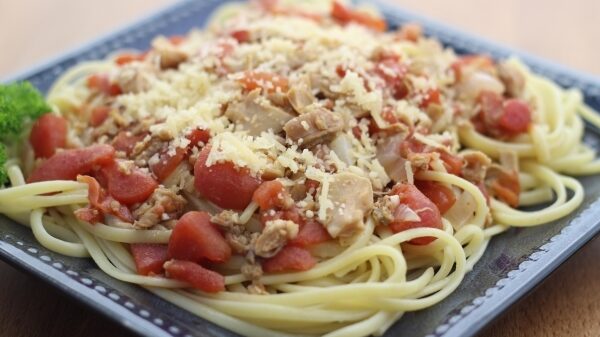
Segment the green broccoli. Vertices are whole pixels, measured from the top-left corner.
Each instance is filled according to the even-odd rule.
[[[8,180],[8,175],[4,166],[7,160],[7,156],[5,147],[4,145],[0,143],[0,187],[4,185]]]
[[[51,111],[42,94],[32,85],[28,81],[4,85],[0,85],[0,142],[14,141],[23,131],[27,123],[35,120],[45,113]],[[5,144],[0,143],[0,186],[5,185],[8,181],[5,165],[7,157]]]

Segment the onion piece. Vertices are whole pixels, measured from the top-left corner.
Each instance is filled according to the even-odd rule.
[[[421,219],[419,215],[413,210],[411,208],[404,204],[399,204],[397,208],[395,209],[394,214],[394,222],[398,221],[399,222],[417,222],[421,221]]]
[[[469,192],[463,191],[454,204],[449,210],[444,213],[444,218],[450,222],[455,230],[459,230],[461,228],[473,219],[476,209],[476,202],[474,198]]]
[[[458,87],[458,90],[461,96],[466,99],[473,99],[477,98],[482,91],[488,91],[496,93],[500,95],[504,94],[505,88],[501,81],[492,75],[486,72],[480,71],[474,71],[464,78],[460,83]]]
[[[330,144],[330,148],[338,157],[341,160],[348,165],[353,165],[353,153],[351,140],[349,138],[350,136],[344,133],[339,133],[336,137]]]

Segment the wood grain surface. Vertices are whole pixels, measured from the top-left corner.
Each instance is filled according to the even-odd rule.
[[[600,1],[519,0],[489,1],[465,0],[393,0],[399,5],[485,37],[595,75],[600,75],[600,25],[597,16],[600,11]],[[65,51],[168,4],[168,0],[113,0],[91,1],[63,0],[0,0],[0,79]],[[482,336],[504,337],[537,336],[600,336],[600,238],[597,238],[574,256],[531,294],[483,332]],[[108,336],[132,336],[128,331],[91,310],[68,298],[49,286],[0,262],[0,336],[62,336],[85,337]]]

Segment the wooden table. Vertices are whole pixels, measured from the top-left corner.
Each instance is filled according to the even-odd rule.
[[[600,25],[596,16],[600,11],[600,2],[592,0],[569,1],[549,0],[510,0],[498,1],[456,0],[452,1],[434,0],[394,0],[404,7],[489,38],[600,76]],[[169,3],[167,0],[110,0],[96,1],[58,0],[49,1],[37,0],[0,0],[0,78],[64,51]],[[589,244],[555,272],[547,281],[482,334],[496,337],[507,336],[600,336],[600,237]],[[62,295],[49,286],[0,262],[0,336],[130,336],[129,332],[91,310]]]

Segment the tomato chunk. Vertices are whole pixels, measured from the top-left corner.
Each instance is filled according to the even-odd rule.
[[[499,128],[508,135],[516,135],[527,132],[532,121],[531,112],[527,104],[520,100],[516,99],[511,99],[504,102],[503,113],[498,122]]]
[[[316,261],[309,251],[300,247],[288,245],[286,246],[278,253],[274,257],[264,260],[262,263],[263,270],[268,273],[281,272],[303,271],[311,269],[316,263]]]
[[[406,41],[417,42],[423,33],[422,28],[420,25],[413,23],[407,23],[400,28],[396,35],[396,39],[402,41]]]
[[[191,131],[191,132],[187,137],[190,141],[188,148],[190,150],[195,146],[204,145],[208,144],[209,141],[211,137],[210,135],[210,131],[206,129],[195,129]]]
[[[169,242],[168,249],[169,257],[180,260],[193,261],[199,263],[207,260],[213,262],[222,263],[228,261],[231,256],[231,249],[223,236],[214,225],[210,223],[210,215],[206,212],[199,212],[193,211],[187,213],[180,218],[174,228]]]
[[[168,151],[163,151],[159,156],[159,161],[150,165],[151,170],[158,180],[158,181],[162,182],[172,174],[179,165],[185,158],[186,150],[179,148],[175,150],[175,155],[168,154]]]
[[[318,222],[314,220],[307,220],[305,223],[300,225],[299,231],[296,237],[289,242],[290,245],[305,247],[325,242],[332,240],[332,238],[328,232],[323,225]]]
[[[88,77],[87,82],[87,87],[91,90],[95,90],[100,92],[108,96],[119,96],[122,92],[121,88],[116,84],[110,82],[108,75],[104,74],[95,74]]]
[[[78,209],[74,214],[81,220],[92,224],[101,223],[104,219],[104,215],[112,215],[128,223],[134,223],[134,218],[130,211],[126,206],[122,205],[112,197],[107,195],[106,191],[102,188],[97,180],[89,176],[79,176],[77,181],[88,184],[88,191],[89,207]]]
[[[531,110],[525,102],[517,99],[511,99],[504,101],[502,97],[496,93],[483,90],[478,99],[482,111],[473,119],[473,123],[479,132],[495,137],[513,137],[523,133],[527,132],[532,122]]]
[[[448,173],[460,176],[461,174],[464,163],[462,158],[444,151],[439,151],[440,155],[440,159],[442,160],[445,167]]]
[[[292,221],[301,226],[304,224],[304,219],[302,215],[298,209],[294,205],[292,208],[284,210],[269,210],[262,212],[260,220],[264,226],[268,221],[277,220],[279,219]]]
[[[111,110],[110,107],[105,106],[101,106],[93,109],[90,118],[90,125],[93,127],[97,127],[104,123],[104,122],[109,116]]]
[[[175,149],[175,153],[173,153],[167,148],[160,153],[158,162],[150,164],[150,169],[159,181],[162,182],[172,174],[175,170],[183,161],[186,157],[188,153],[190,153],[195,146],[208,143],[210,136],[209,130],[195,129],[186,137],[190,140],[190,144],[186,147],[188,149],[180,148]]]
[[[102,171],[106,176],[109,194],[118,201],[127,205],[131,205],[145,201],[149,198],[158,186],[158,183],[148,174],[135,167],[131,168],[127,168],[121,167],[121,163],[117,161],[113,161],[110,165],[103,167]]]
[[[110,164],[113,160],[115,152],[114,148],[109,145],[94,145],[86,148],[67,150],[59,152],[43,162],[29,175],[28,183],[55,180],[75,180],[78,175],[86,174],[98,167]]]
[[[188,283],[194,288],[210,293],[217,293],[225,290],[225,280],[223,276],[216,272],[205,268],[195,262],[173,260],[165,263],[164,267],[166,271],[167,277]]]
[[[134,62],[139,61],[143,61],[145,57],[145,54],[131,53],[125,53],[118,55],[115,59],[115,63],[120,66],[121,66]]]
[[[120,131],[112,141],[112,145],[116,151],[121,151],[128,155],[132,152],[136,144],[141,141],[145,138],[147,134],[145,133],[138,135],[134,135],[128,131]]]
[[[167,245],[161,244],[130,244],[130,250],[133,256],[138,274],[143,275],[158,275],[163,273],[163,266],[167,259]]]
[[[451,65],[451,69],[454,74],[456,82],[460,82],[462,78],[465,73],[474,70],[482,70],[491,73],[495,72],[495,66],[494,62],[492,58],[486,55],[481,55],[476,54],[472,55],[466,55],[459,57],[459,59]]]
[[[517,172],[507,172],[501,171],[498,176],[493,179],[489,179],[487,182],[489,186],[489,192],[495,197],[506,203],[512,207],[518,207],[519,203],[520,189],[520,184],[518,174]]]
[[[456,200],[456,198],[452,190],[446,186],[441,184],[437,182],[429,181],[416,181],[415,184],[418,189],[429,199],[436,205],[441,214],[443,214],[453,206]]]
[[[38,119],[33,125],[29,139],[35,153],[35,158],[50,158],[56,151],[56,149],[65,148],[68,128],[67,120],[65,118],[51,114],[45,114]]]
[[[259,88],[268,92],[271,93],[275,92],[279,90],[286,93],[289,87],[288,79],[282,76],[276,74],[264,72],[248,71],[244,75],[238,82],[243,86],[245,90],[249,92]]]
[[[194,168],[195,182],[196,189],[208,200],[223,208],[241,210],[245,208],[252,200],[253,193],[261,183],[260,179],[254,177],[250,175],[248,170],[244,168],[240,169],[236,168],[232,163],[216,163],[210,166],[206,166],[206,162],[212,146],[206,146],[201,152]]]
[[[441,215],[439,210],[436,205],[413,185],[407,184],[398,184],[392,189],[391,193],[400,196],[400,205],[395,211],[396,218],[389,225],[390,229],[395,233],[414,228],[427,227],[442,229]],[[402,215],[403,206],[409,208],[419,216],[420,220],[414,221],[409,221],[397,218]],[[435,240],[433,237],[421,237],[410,240],[410,243],[418,245],[425,245]]]
[[[284,199],[287,192],[281,182],[275,180],[273,181],[267,181],[262,183],[256,190],[253,195],[253,199],[252,200],[258,204],[261,210],[266,210],[278,207],[282,208],[286,205],[283,205]]]
[[[441,98],[439,89],[430,89],[426,92],[425,97],[421,103],[420,104],[421,108],[422,108],[426,109],[429,105],[434,104],[440,104],[441,102]]]
[[[333,6],[331,12],[331,17],[343,24],[346,24],[352,22],[359,24],[379,32],[383,32],[387,30],[387,25],[386,21],[382,18],[377,17],[363,12],[353,10],[345,6],[337,1],[333,1]]]
[[[180,35],[173,35],[168,38],[168,39],[171,44],[175,46],[177,46],[185,42],[185,37]]]
[[[235,30],[230,33],[231,37],[232,37],[238,41],[238,43],[244,43],[250,41],[251,35],[250,37],[250,32],[247,30]]]
[[[408,71],[408,68],[406,64],[400,62],[399,57],[384,57],[376,66],[375,71],[379,77],[385,80],[387,86],[390,90],[393,97],[398,100],[406,98],[409,93],[409,89],[405,81],[405,78]]]

